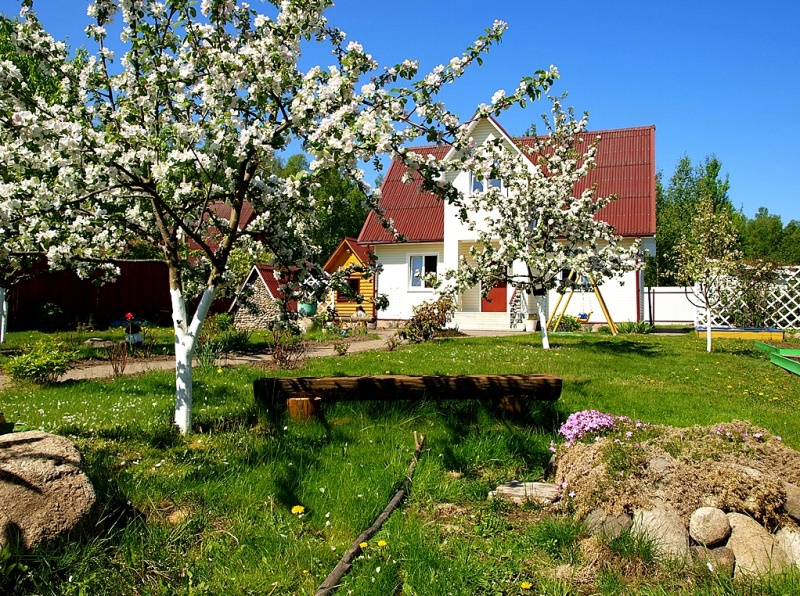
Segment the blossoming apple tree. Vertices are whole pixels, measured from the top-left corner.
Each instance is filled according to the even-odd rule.
[[[727,209],[716,209],[712,197],[707,194],[699,198],[696,212],[690,223],[689,228],[682,236],[676,248],[677,256],[677,281],[686,287],[686,294],[691,303],[705,311],[706,323],[706,350],[712,352],[712,310],[723,303],[726,294],[734,284],[735,274],[741,263],[741,255],[736,225]]]
[[[599,139],[590,139],[586,129],[588,115],[576,120],[571,108],[565,111],[559,99],[552,97],[552,119],[543,117],[548,134],[537,136],[534,128],[530,144],[518,142],[514,148],[500,139],[476,146],[467,139],[457,157],[450,162],[460,170],[472,172],[478,179],[485,181],[480,190],[453,200],[461,206],[459,217],[469,228],[477,232],[478,242],[471,247],[470,258],[462,260],[457,271],[448,272],[451,292],[458,292],[480,283],[485,291],[503,281],[519,292],[537,295],[554,288],[561,292],[577,283],[575,279],[561,275],[564,270],[591,276],[598,282],[637,268],[638,242],[625,247],[612,227],[597,217],[598,212],[617,197],[598,197],[592,186],[575,197],[575,185],[594,168]],[[536,299],[538,314],[541,323],[543,348],[549,348],[543,299]],[[499,91],[493,99],[493,105],[504,104],[504,95]]]
[[[16,51],[31,58],[61,83],[53,98],[41,98],[9,60],[0,61],[0,152],[5,162],[0,191],[3,212],[23,214],[20,233],[56,267],[73,267],[84,276],[101,267],[113,274],[114,265],[133,240],[157,247],[168,265],[176,359],[176,423],[184,433],[191,429],[192,357],[199,331],[219,287],[230,277],[228,262],[234,250],[269,250],[278,271],[291,272],[282,277],[287,300],[325,294],[327,283],[318,264],[311,262],[315,206],[312,190],[327,171],[344,172],[357,183],[369,207],[378,210],[379,193],[364,182],[360,166],[384,153],[405,159],[447,200],[459,198],[453,189],[436,181],[440,168],[409,153],[404,147],[419,137],[440,144],[461,135],[466,126],[440,102],[439,91],[459,77],[501,39],[506,24],[497,22],[461,55],[423,75],[411,59],[383,70],[358,43],[346,41],[344,33],[327,23],[324,13],[331,0],[283,0],[267,16],[236,0],[201,0],[199,7],[187,0],[97,0],[88,5],[90,50],[71,58],[66,48],[43,30],[31,0],[25,0],[11,37]],[[558,75],[553,68],[522,79],[518,89],[492,108],[501,109],[538,98]],[[271,173],[275,156],[295,142],[313,158],[309,169],[284,179]],[[331,66],[301,69],[303,50],[314,44],[332,49]],[[107,29],[120,18],[122,55],[116,56]]]

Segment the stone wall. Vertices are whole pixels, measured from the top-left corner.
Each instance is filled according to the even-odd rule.
[[[238,300],[233,310],[234,326],[237,330],[259,330],[268,328],[270,322],[278,318],[280,311],[279,306],[269,293],[263,283],[259,279],[249,286],[252,292],[245,305],[244,301]]]

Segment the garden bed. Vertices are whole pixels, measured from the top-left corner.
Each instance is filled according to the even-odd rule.
[[[784,341],[784,334],[783,330],[774,328],[744,328],[722,327],[711,327],[712,339],[738,339],[768,341]],[[698,326],[695,328],[697,337],[705,337],[708,329],[704,326]]]

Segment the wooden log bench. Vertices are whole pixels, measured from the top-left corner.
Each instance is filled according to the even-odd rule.
[[[288,409],[291,417],[297,419],[306,419],[319,414],[323,404],[339,401],[369,401],[474,400],[491,401],[508,412],[520,414],[529,401],[554,401],[560,398],[562,381],[559,377],[537,374],[515,375],[431,375],[421,376],[387,375],[355,377],[325,377],[269,378],[258,379],[253,383],[256,402],[266,407],[272,416],[279,417]]]

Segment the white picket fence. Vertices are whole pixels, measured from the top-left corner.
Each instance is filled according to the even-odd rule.
[[[680,324],[695,325],[699,321],[705,322],[705,314],[692,303],[687,296],[687,288],[679,287],[647,287],[644,292],[643,319],[654,324]],[[780,282],[771,291],[768,300],[767,326],[782,329],[800,329],[800,266],[783,268]],[[738,308],[739,304],[731,304],[712,312],[712,326],[727,326],[730,324],[723,312],[732,312]],[[691,288],[688,288],[688,296],[692,296]]]

